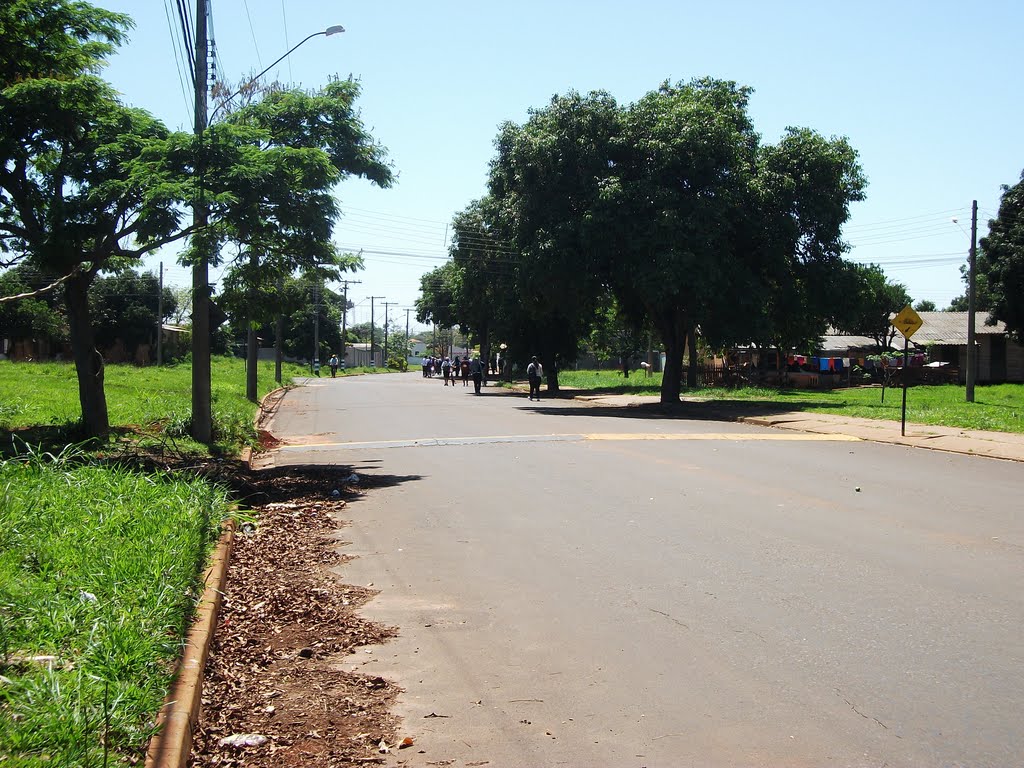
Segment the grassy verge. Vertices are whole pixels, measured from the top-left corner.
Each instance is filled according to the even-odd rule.
[[[176,451],[205,453],[206,448],[191,441],[191,365],[181,364],[161,367],[138,367],[130,365],[108,365],[105,369],[105,390],[111,426],[145,445],[172,441]],[[75,369],[72,363],[14,363],[0,360],[0,432],[48,428],[53,439],[45,442],[56,445],[74,441],[81,414]],[[257,406],[245,399],[245,361],[235,358],[215,358],[212,362],[211,388],[215,452],[232,452],[242,445],[254,444],[256,437],[253,422]],[[258,368],[258,393],[262,397],[276,387],[273,362],[263,361]],[[296,376],[306,375],[306,369],[296,365],[285,365],[282,381],[289,385]]]
[[[106,765],[107,761],[136,763],[143,755],[198,596],[200,570],[228,503],[224,491],[199,480],[140,474],[124,468],[103,467],[66,454],[55,459],[32,456],[0,462],[0,750],[0,763],[27,767]]]
[[[908,390],[908,422],[968,429],[1024,433],[1024,385],[1014,384],[977,386],[974,403],[966,403],[965,387],[956,385],[916,386]],[[829,390],[751,388],[683,390],[686,399],[741,401],[756,404],[767,404],[792,410],[828,413],[864,418],[897,420],[901,418],[902,390],[888,388],[883,402],[881,387],[860,387]],[[634,373],[627,381],[615,371],[565,371],[559,373],[560,386],[597,392],[657,396],[660,392],[661,374],[654,374],[650,379]]]

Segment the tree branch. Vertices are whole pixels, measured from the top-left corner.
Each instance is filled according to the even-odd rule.
[[[6,303],[27,298],[31,298],[45,294],[54,290],[67,281],[79,273],[82,265],[77,265],[72,271],[49,285],[35,291],[4,297],[0,297],[0,304]]]

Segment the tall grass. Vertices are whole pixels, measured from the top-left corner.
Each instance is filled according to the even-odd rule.
[[[158,367],[139,367],[131,365],[109,365],[105,367],[105,389],[111,426],[135,429],[144,434],[183,440],[185,448],[196,449],[187,439],[191,428],[191,367],[188,363]],[[81,414],[75,368],[72,363],[14,363],[0,360],[0,430],[47,426],[72,428],[80,422]],[[213,416],[214,439],[221,449],[255,442],[253,422],[257,406],[245,398],[245,361],[237,358],[213,358],[211,370],[211,404]],[[262,361],[258,369],[258,393],[261,397],[276,387],[273,362]],[[305,375],[304,367],[288,364],[283,371],[284,384],[290,384],[295,376]]]
[[[31,456],[0,462],[0,676],[0,763],[27,767],[104,765],[105,750],[131,763],[141,757],[149,738],[200,589],[199,574],[228,503],[222,490],[198,480],[146,474],[81,462],[83,457],[67,452],[59,457]]]

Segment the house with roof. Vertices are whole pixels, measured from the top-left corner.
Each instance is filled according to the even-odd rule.
[[[1007,335],[1005,324],[1000,322],[989,323],[990,318],[988,312],[975,312],[976,378],[977,383],[1001,383],[1005,382],[1024,383],[1024,347],[1012,341]],[[912,353],[925,351],[931,363],[943,363],[958,371],[958,380],[963,383],[966,377],[965,367],[967,358],[968,312],[918,312],[924,323],[911,337],[909,347]],[[830,334],[824,338],[819,354],[826,356],[845,356],[856,358],[877,351],[873,340],[867,337]],[[895,348],[902,351],[902,337],[898,333],[893,342]]]
[[[1005,323],[999,322],[990,323],[988,312],[975,312],[975,338],[977,354],[976,381],[982,383],[1024,382],[1024,346],[1015,343],[1007,336]],[[927,349],[932,362],[946,362],[961,371],[960,382],[965,380],[964,367],[967,357],[968,312],[920,312],[924,325],[911,337],[911,344]]]

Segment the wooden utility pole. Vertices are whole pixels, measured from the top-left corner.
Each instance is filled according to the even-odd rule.
[[[280,309],[275,317],[275,380],[278,385],[282,385],[283,349],[284,315]],[[284,277],[279,277],[277,283],[278,298],[282,298],[284,291]]]
[[[374,307],[374,301],[377,299],[383,299],[386,297],[380,296],[367,297],[371,300],[371,327],[370,362],[372,367],[376,367],[375,346],[375,330]]]
[[[976,249],[977,227],[977,202],[975,199],[972,203],[971,242],[969,254],[968,305],[967,351],[966,360],[966,402],[973,403],[975,399],[975,381],[977,362],[977,355],[975,347],[976,277]]]
[[[347,293],[349,284],[360,284],[362,281],[346,280],[341,280],[343,287],[342,317],[341,336],[341,345],[340,356],[343,366],[346,359],[347,327],[347,312],[348,304]]]
[[[192,437],[200,443],[209,444],[212,438],[210,313],[209,266],[205,231],[208,219],[208,207],[204,198],[202,166],[202,139],[207,126],[208,52],[208,0],[196,0],[195,26],[194,131],[198,139],[199,163],[199,181],[198,198],[193,207],[193,221],[199,241],[193,271],[192,322]]]
[[[160,269],[159,276],[158,303],[157,333],[156,346],[156,363],[158,367],[162,365],[162,330],[164,309],[163,304],[163,292],[164,278],[163,261],[158,264]]]
[[[383,302],[385,314],[384,329],[384,347],[382,357],[382,367],[387,367],[388,361],[388,346],[387,342],[388,338],[388,307],[397,305],[397,302]]]

